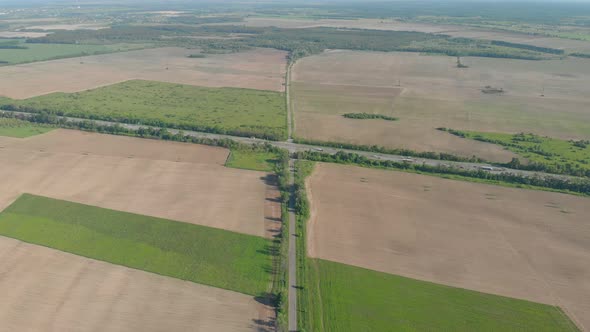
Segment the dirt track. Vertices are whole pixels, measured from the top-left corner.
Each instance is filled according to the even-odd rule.
[[[0,176],[0,209],[5,208],[23,192],[118,210],[204,225],[259,236],[269,236],[270,223],[265,213],[266,197],[272,194],[266,183],[267,173],[226,168],[222,166],[228,154],[228,150],[192,144],[186,144],[86,133],[64,130],[56,130],[49,133],[25,139],[0,139],[0,158],[2,165]]]
[[[77,92],[133,79],[141,79],[213,87],[234,87],[266,90],[283,91],[283,86],[286,63],[286,52],[269,49],[258,49],[232,54],[209,55],[205,58],[187,58],[188,55],[198,53],[198,50],[189,50],[181,48],[161,48],[50,61],[4,67],[0,68],[0,95],[12,98],[22,99],[54,92]],[[80,75],[81,70],[84,74]]]
[[[560,306],[581,325],[590,330],[590,283],[590,222],[590,198],[448,180],[428,176],[329,164],[319,164],[308,182],[311,200],[312,214],[308,229],[308,254],[312,256],[422,280]]]
[[[261,305],[250,296],[234,292],[183,281],[86,258],[0,236],[0,293],[2,297],[0,304],[0,331],[265,331],[258,323],[269,318],[259,316]]]

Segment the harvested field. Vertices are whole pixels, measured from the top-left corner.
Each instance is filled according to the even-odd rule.
[[[265,321],[269,318],[259,315],[265,311],[262,305],[247,295],[179,280],[90,259],[0,236],[0,273],[3,277],[0,283],[2,298],[0,302],[0,320],[4,331],[38,331],[42,330],[75,331],[101,330],[106,331],[253,331],[265,330],[263,326],[257,326],[256,321]]]
[[[252,235],[265,236],[270,225],[265,221],[266,173],[227,168],[223,167],[229,151],[224,149],[188,144],[154,141],[144,139],[84,133],[64,130],[56,130],[49,133],[25,139],[0,138],[0,159],[4,170],[0,175],[0,209],[6,208],[23,192],[122,211],[181,221],[229,230]]]
[[[329,164],[319,164],[308,182],[312,213],[308,228],[308,252],[310,256],[431,282],[494,294],[559,306],[583,328],[590,328],[590,286],[587,282],[590,271],[590,225],[587,221],[590,214],[590,206],[588,198],[562,194],[526,190],[449,180],[428,176]]]
[[[179,48],[161,48],[84,57],[85,58],[66,59],[4,67],[0,68],[0,76],[4,77],[0,84],[0,95],[13,98],[22,99],[54,92],[78,92],[133,79],[138,79],[214,87],[234,87],[266,90],[283,91],[284,76],[286,65],[286,52],[270,49],[258,49],[232,54],[211,55],[204,58],[187,58],[188,55],[195,54],[195,50],[190,50]],[[84,75],[79,75],[80,71],[84,71]]]
[[[478,131],[530,132],[565,139],[590,139],[590,113],[586,107],[590,102],[586,87],[590,84],[590,59],[568,59],[560,61],[531,61],[469,57],[461,59],[469,68],[457,69],[455,58],[442,56],[423,56],[413,53],[394,53],[330,51],[320,55],[304,58],[294,66],[291,98],[296,120],[296,135],[303,138],[364,144],[374,144],[397,148],[403,147],[424,151],[433,150],[470,156],[474,154],[495,161],[509,161],[513,154],[498,147],[478,142],[465,143],[456,137],[437,132],[434,128],[441,127]],[[340,116],[349,112],[365,112],[382,114],[399,118],[397,122],[357,121]],[[503,94],[482,94],[481,89],[488,85],[505,89]]]

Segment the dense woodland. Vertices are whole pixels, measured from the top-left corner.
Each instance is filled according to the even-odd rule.
[[[289,51],[293,60],[309,55],[319,53],[327,49],[340,49],[381,51],[385,52],[398,51],[419,52],[441,54],[452,56],[476,56],[537,60],[551,58],[563,51],[548,48],[532,47],[526,45],[460,38],[417,32],[327,28],[285,29],[270,27],[249,27],[236,25],[202,26],[172,25],[142,26],[120,25],[108,29],[92,30],[58,31],[48,36],[28,39],[29,43],[102,44],[109,43],[154,43],[165,46],[197,47],[211,53],[235,52],[253,47],[266,47]],[[195,39],[191,36],[219,37],[216,39]],[[240,35],[240,39],[222,39],[229,35]]]

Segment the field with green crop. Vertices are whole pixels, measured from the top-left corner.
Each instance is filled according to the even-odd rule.
[[[373,271],[319,259],[309,259],[306,291],[312,294],[306,298],[312,300],[305,312],[309,320],[308,331],[500,331],[577,331],[577,329],[559,308],[551,306],[431,283]]]
[[[17,41],[17,48],[2,48],[1,44],[7,44],[14,45],[14,41],[9,40],[7,41],[0,41],[0,65],[10,65],[33,62],[51,60],[63,58],[79,57],[91,55],[127,51],[146,47],[146,45],[140,44],[123,44],[101,45],[58,44],[39,44],[25,43],[21,41]]]
[[[274,153],[266,151],[261,151],[241,149],[232,149],[229,157],[225,165],[227,167],[259,171],[268,172],[272,172],[274,169],[274,164],[278,161],[278,156]]]
[[[515,134],[461,131],[450,130],[451,134],[466,138],[500,145],[516,153],[537,166],[541,170],[583,176],[590,176],[590,141],[586,140],[564,140],[523,133]]]
[[[46,111],[50,113],[75,117],[170,127],[243,136],[253,136],[272,139],[286,139],[286,108],[283,94],[278,92],[236,88],[213,88],[140,80],[133,80],[117,84],[77,93],[55,93],[23,100],[15,100],[5,103],[4,108],[34,112]]]
[[[19,138],[23,138],[45,133],[53,130],[53,128],[40,125],[29,122],[16,119],[8,118],[0,118],[0,136],[5,136]]]
[[[0,235],[1,235],[87,257],[133,268],[252,295],[259,295],[266,291],[272,277],[270,270],[272,243],[264,238],[190,224],[111,210],[25,194],[0,214]]]

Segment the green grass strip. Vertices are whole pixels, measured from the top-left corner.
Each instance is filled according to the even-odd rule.
[[[558,307],[436,284],[323,260],[308,258],[307,286],[305,291],[309,293],[311,307],[306,308],[306,315],[311,321],[312,331],[479,331],[579,331],[576,327]]]
[[[42,197],[25,194],[0,214],[0,235],[64,251],[82,256],[189,281],[200,283],[252,295],[261,295],[267,290],[272,277],[271,259],[272,245],[268,239],[218,229],[106,209]]]
[[[50,131],[54,129],[54,128],[33,124],[32,123],[16,119],[8,118],[0,118],[0,136],[4,136],[18,138],[24,138],[33,136],[45,133]]]
[[[231,153],[225,165],[227,167],[250,170],[268,172],[272,172],[274,169],[274,165],[277,161],[278,157],[275,153],[264,151],[249,150],[243,149],[242,150],[236,149],[232,149]]]

